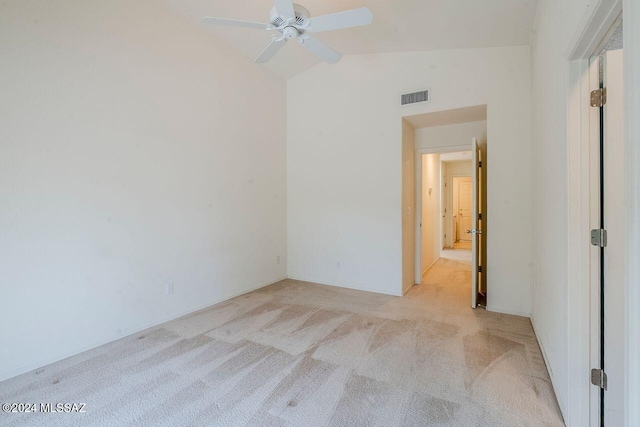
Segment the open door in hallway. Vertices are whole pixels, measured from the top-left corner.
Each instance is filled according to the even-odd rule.
[[[482,250],[483,246],[482,207],[483,206],[482,199],[482,154],[476,138],[472,139],[472,161],[473,165],[472,186],[472,211],[471,222],[472,228],[466,231],[471,237],[472,245],[472,308],[477,308],[479,305],[486,306],[486,296],[484,282],[484,274],[482,262],[483,257]]]
[[[457,187],[454,191],[457,197],[455,202],[457,206],[457,212],[453,212],[457,217],[458,224],[455,230],[464,231],[474,228],[472,223],[473,203],[473,186],[474,184],[471,178],[462,178],[458,179],[453,179]],[[459,231],[455,241],[470,242],[471,240],[471,235]]]

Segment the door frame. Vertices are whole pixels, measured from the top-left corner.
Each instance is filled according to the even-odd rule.
[[[624,65],[624,82],[626,94],[625,103],[625,179],[626,183],[625,192],[629,202],[626,209],[627,223],[627,260],[640,260],[640,195],[638,191],[640,187],[640,137],[640,123],[637,119],[640,115],[640,3],[633,0],[624,0],[624,34],[626,54]],[[626,281],[627,303],[627,363],[626,370],[629,381],[627,388],[627,403],[626,421],[628,426],[640,425],[640,406],[630,404],[640,402],[640,365],[628,362],[640,360],[640,311],[631,309],[640,299],[640,265],[636,262],[627,262]]]
[[[637,170],[640,165],[640,122],[633,118],[640,116],[640,56],[640,50],[640,4],[635,0],[598,0],[585,15],[567,53],[567,74],[570,88],[567,94],[567,119],[568,213],[567,217],[568,255],[568,304],[567,361],[567,396],[565,420],[568,426],[594,425],[594,413],[598,414],[591,398],[591,386],[588,373],[592,366],[591,302],[593,267],[589,234],[592,184],[590,177],[592,167],[589,153],[593,130],[590,126],[592,110],[589,104],[590,91],[589,62],[621,12],[624,20],[624,49],[627,54],[624,61],[625,109],[625,178],[626,214],[627,260],[640,259],[640,193],[640,174]],[[640,366],[629,361],[640,360],[640,312],[631,309],[634,301],[640,301],[640,267],[634,262],[627,262],[625,285],[626,299],[626,368],[627,378],[625,404],[625,426],[640,426],[640,409],[636,403],[640,400]]]
[[[451,205],[450,205],[452,209],[451,213],[453,213],[453,185],[456,178],[469,178],[472,182],[473,178],[471,175],[452,175],[450,178],[452,179],[447,183],[449,184],[450,182],[451,186],[452,196]],[[446,231],[451,233],[452,236],[453,234],[454,227],[453,225],[453,221],[452,221],[450,229]],[[453,240],[451,244],[455,243]],[[471,162],[471,160],[468,161]]]
[[[432,148],[416,149],[415,154],[416,169],[415,180],[415,247],[415,284],[421,284],[424,270],[431,266],[422,266],[422,231],[421,226],[422,214],[422,154],[439,154],[464,151],[470,151],[471,145],[458,145],[454,146],[436,147]],[[442,241],[443,220],[441,215],[440,221],[439,238]],[[440,191],[440,206],[442,209],[442,191]],[[440,173],[440,181],[442,181],[442,176]],[[442,182],[440,182],[440,188],[442,188]],[[416,173],[419,169],[420,173]]]

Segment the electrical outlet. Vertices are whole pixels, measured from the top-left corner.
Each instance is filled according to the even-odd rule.
[[[338,261],[336,265],[336,268],[339,269],[341,268],[341,263]]]
[[[166,287],[166,295],[170,295],[174,293],[174,284],[172,283],[168,283]]]
[[[276,259],[278,265],[279,263],[280,265],[280,256],[277,256],[277,261]]]

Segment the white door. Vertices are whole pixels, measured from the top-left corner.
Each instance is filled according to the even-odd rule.
[[[607,98],[603,109],[604,117],[604,173],[603,218],[604,228],[607,232],[607,245],[604,250],[604,367],[607,377],[607,389],[604,393],[604,406],[605,426],[624,426],[624,368],[625,300],[624,289],[625,249],[624,245],[625,239],[624,190],[623,74],[623,50],[608,51],[605,58],[603,80]]]
[[[480,250],[481,247],[479,238],[482,234],[481,225],[479,221],[480,203],[479,191],[480,187],[479,180],[481,176],[480,170],[481,164],[477,139],[473,137],[472,144],[472,163],[473,167],[472,182],[472,204],[471,223],[474,227],[468,230],[471,237],[472,245],[472,308],[478,307],[479,291],[481,280],[480,259],[481,261]]]
[[[472,222],[473,186],[473,182],[471,178],[467,179],[462,179],[458,180],[458,222],[459,220],[458,226],[459,234],[458,239],[464,241],[471,241],[471,235],[465,232],[474,228]]]

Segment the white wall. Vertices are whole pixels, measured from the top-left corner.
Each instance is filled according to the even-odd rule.
[[[533,291],[532,320],[547,362],[558,400],[568,426],[582,426],[588,423],[590,385],[584,373],[589,367],[582,364],[589,341],[589,316],[572,310],[585,293],[582,278],[589,275],[575,274],[581,265],[580,250],[568,244],[582,239],[588,246],[588,226],[569,235],[567,230],[576,231],[576,224],[584,221],[581,182],[588,181],[588,171],[581,169],[580,163],[584,150],[580,134],[566,125],[577,121],[580,129],[580,108],[589,108],[580,97],[581,88],[577,84],[570,84],[570,68],[569,57],[582,35],[592,33],[586,29],[599,19],[592,20],[593,14],[605,10],[616,10],[616,0],[540,0],[532,43],[533,142],[533,164],[541,166],[534,168],[534,236],[535,279]],[[630,180],[627,194],[630,202],[628,213],[629,225],[633,226],[637,213],[637,167],[638,114],[640,49],[638,49],[640,15],[637,0],[624,1],[626,121],[631,124],[627,130],[627,176]],[[637,417],[626,425],[638,425],[637,403],[640,389],[640,376],[636,369],[627,401]],[[630,257],[637,253],[637,221],[630,231],[630,252]],[[576,99],[584,105],[575,110],[570,100]],[[637,296],[639,281],[628,284]],[[571,67],[571,75],[577,70],[579,78],[580,66],[574,63]],[[630,263],[631,274],[637,273],[637,263]],[[638,299],[631,298],[631,313],[637,313],[633,306]],[[628,366],[637,369],[637,362]],[[580,347],[581,342],[587,342],[586,347]],[[586,305],[590,304],[586,293]]]
[[[491,161],[488,180],[489,214],[492,219],[488,229],[489,258],[488,279],[491,286],[489,309],[528,315],[531,291],[531,171],[530,164],[513,163],[514,158],[528,158],[530,154],[530,85],[529,47],[518,47],[348,56],[334,66],[319,65],[288,81],[288,273],[291,277],[325,283],[333,283],[394,294],[401,293],[402,258],[401,249],[401,117],[411,115],[478,105],[489,105],[487,126]],[[398,106],[400,93],[426,87],[431,88],[433,98],[430,104],[402,108]],[[335,269],[339,259],[342,270]]]
[[[415,160],[416,155],[415,150],[415,130],[404,118],[402,121],[402,203],[401,207],[402,217],[402,250],[405,255],[403,258],[402,287],[402,292],[405,293],[416,283],[414,279],[415,261],[415,228],[416,214],[415,209],[416,205],[415,188],[416,173]]]
[[[286,268],[285,83],[152,0],[126,1],[20,0],[0,3],[0,206],[0,380],[20,373],[283,278]],[[174,283],[175,294],[165,296],[165,286]]]
[[[443,148],[463,146],[468,146],[470,151],[472,137],[476,137],[480,144],[486,143],[487,139],[487,121],[479,121],[445,126],[428,127],[416,129],[416,149],[426,149]]]
[[[451,237],[447,231],[450,228],[447,219],[450,210],[450,206],[452,203],[451,197],[448,193],[448,186],[445,186],[447,173],[447,163],[442,161],[442,156],[441,158],[440,168],[441,198],[441,227],[440,231],[441,241],[441,256],[443,248],[451,246],[447,238]]]
[[[568,1],[551,1],[541,0],[538,11],[536,35],[532,49],[533,136],[534,140],[533,163],[540,165],[543,160],[544,168],[534,167],[533,193],[535,202],[533,206],[535,234],[534,244],[535,270],[532,312],[532,320],[546,357],[560,406],[566,416],[567,376],[567,321],[566,316],[567,294],[567,231],[566,227],[567,209],[567,145],[562,143],[566,140],[566,94],[568,90],[563,73],[565,57],[566,42],[572,34],[566,26]]]
[[[421,175],[422,179],[421,186],[422,233],[421,248],[421,277],[428,268],[429,268],[440,258],[441,230],[441,222],[440,207],[441,201],[440,178],[440,154],[423,154],[421,157]]]

